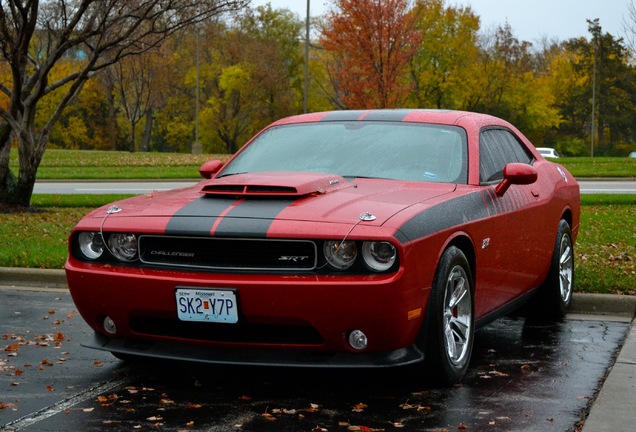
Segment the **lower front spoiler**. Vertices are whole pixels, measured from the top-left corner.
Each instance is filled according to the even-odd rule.
[[[160,342],[150,342],[127,339],[110,339],[96,332],[91,339],[80,345],[90,348],[107,351],[116,354],[145,357],[168,360],[187,361],[210,364],[231,365],[324,368],[383,368],[404,366],[414,364],[424,360],[424,355],[415,345],[389,352],[357,353],[340,352],[334,353],[328,353],[308,351],[241,349],[206,347],[178,343]]]

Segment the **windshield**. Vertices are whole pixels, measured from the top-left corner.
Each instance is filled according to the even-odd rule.
[[[464,129],[458,127],[402,122],[345,121],[305,123],[276,126],[266,130],[261,134],[232,161],[223,169],[219,176],[256,172],[279,171],[304,171],[336,174],[345,177],[360,177],[431,182],[467,183],[467,147]]]

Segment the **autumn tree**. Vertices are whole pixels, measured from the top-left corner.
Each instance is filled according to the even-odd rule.
[[[548,80],[544,74],[536,68],[535,59],[531,50],[531,43],[516,38],[509,24],[497,27],[493,33],[481,34],[479,42],[480,52],[471,91],[464,107],[468,110],[488,113],[508,120],[521,129],[534,142],[541,143],[546,130],[558,126],[561,120]]]
[[[0,54],[10,69],[10,80],[0,81],[0,90],[9,100],[8,108],[0,108],[0,203],[25,206],[29,206],[38,168],[50,137],[52,127],[60,118],[64,110],[77,95],[91,76],[129,56],[137,55],[158,46],[170,35],[183,28],[245,5],[246,0],[139,0],[135,1],[113,0],[8,0],[0,2]],[[36,127],[37,107],[46,96],[59,89],[64,89],[64,94],[51,115],[41,127]],[[73,71],[55,81],[51,80],[51,72],[61,59],[69,56],[80,60]],[[17,142],[19,167],[17,175],[10,169],[9,161],[13,141]]]
[[[152,124],[152,116],[161,98],[161,94],[163,74],[161,69],[165,66],[161,49],[147,51],[138,55],[125,58],[105,71],[103,79],[109,82],[114,93],[113,98],[115,105],[123,114],[127,122],[129,151],[134,152],[138,149],[136,128],[142,119],[145,119],[145,126],[141,146],[142,151],[148,151]]]
[[[119,142],[116,113],[110,105],[108,91],[101,81],[96,79],[91,79],[86,82],[81,91],[72,103],[68,105],[58,120],[51,129],[51,133],[48,148],[103,150],[116,150]],[[49,119],[51,112],[43,112],[41,103],[36,121],[36,128]],[[47,103],[48,109],[54,109],[56,105]]]
[[[427,108],[462,109],[470,91],[475,86],[476,66],[479,54],[478,40],[479,18],[469,7],[447,6],[445,0],[418,0],[416,6],[420,11],[414,27],[421,36],[421,42],[417,47],[416,52],[408,65],[414,87],[408,99],[411,106]]]
[[[335,0],[334,9],[328,12],[322,25],[320,43],[322,47],[329,54],[327,68],[335,93],[335,103],[342,108],[387,108],[399,106],[403,104],[411,88],[407,68],[409,60],[415,53],[421,38],[415,27],[418,9],[412,8],[409,0]]]
[[[211,125],[215,125],[215,134],[223,142],[228,153],[234,153],[251,136],[267,124],[279,118],[300,112],[302,108],[302,68],[303,62],[300,38],[302,23],[293,13],[286,9],[273,9],[269,4],[252,9],[246,9],[244,14],[238,17],[235,24],[225,36],[222,44],[217,51],[220,68],[214,84],[213,95],[208,101],[207,108],[203,115],[208,117]]]
[[[563,109],[580,113],[578,118],[585,120],[586,126],[579,131],[579,136],[590,137],[593,128],[595,146],[600,154],[613,154],[615,147],[636,140],[636,72],[629,51],[626,47],[623,40],[603,31],[598,20],[588,21],[591,39],[579,38],[568,41],[567,47],[576,55],[572,56],[574,72],[582,77],[574,91],[572,98],[562,102]],[[568,124],[564,125],[572,130],[574,125]],[[592,124],[592,108],[594,108],[594,116]]]
[[[199,71],[200,111],[200,137],[204,151],[234,153],[255,133],[274,120],[302,111],[302,71],[303,61],[300,35],[303,25],[296,15],[286,9],[274,9],[269,5],[248,8],[224,22],[208,23],[200,29],[199,43],[200,59]],[[184,35],[173,42],[171,91],[165,109],[157,115],[162,142],[180,150],[187,150],[194,131],[194,110],[188,108],[187,101],[194,99],[196,89],[195,38],[193,34]]]

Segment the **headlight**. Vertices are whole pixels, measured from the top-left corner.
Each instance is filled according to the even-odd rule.
[[[114,257],[122,261],[131,261],[136,259],[138,247],[137,236],[133,234],[117,233],[110,235],[108,239],[108,248]]]
[[[101,257],[103,253],[104,249],[104,242],[102,237],[100,233],[96,232],[81,232],[78,237],[79,248],[81,252],[87,259],[91,260],[95,260]]]
[[[397,254],[396,248],[389,242],[380,241],[378,242],[364,242],[362,248],[362,256],[366,265],[372,270],[378,272],[382,272],[391,268],[395,262]]]
[[[334,268],[338,270],[345,270],[352,266],[356,259],[357,255],[357,247],[355,241],[326,241],[324,244],[323,251],[327,262]]]

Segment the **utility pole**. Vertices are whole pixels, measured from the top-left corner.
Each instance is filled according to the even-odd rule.
[[[597,41],[595,35],[594,40],[594,45],[593,49],[594,53],[593,60],[593,71],[592,106],[591,129],[591,157],[594,158],[595,129],[596,115],[596,85],[597,51]]]
[[[198,24],[194,26],[196,34],[196,68],[195,101],[195,141],[192,148],[192,154],[202,154],[202,146],[199,140],[199,122],[200,100],[200,47],[199,49],[200,41],[199,28]]]
[[[309,70],[309,55],[310,33],[310,0],[307,0],[306,22],[305,43],[305,54],[304,77],[304,113],[308,113],[308,104]]]

